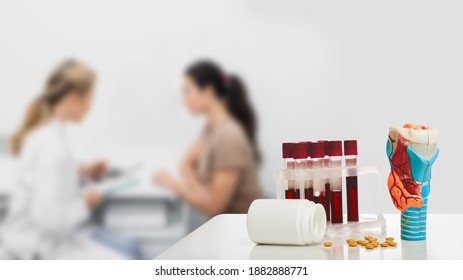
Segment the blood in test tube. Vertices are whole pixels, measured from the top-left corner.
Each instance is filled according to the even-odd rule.
[[[306,180],[305,184],[304,193],[304,197],[309,200],[312,201],[313,201],[314,197],[313,196],[313,181],[311,180]],[[307,143],[306,141],[308,155],[307,160],[307,168],[310,169],[312,168],[312,161],[310,155],[310,151],[312,142],[308,141]]]
[[[336,172],[332,172],[332,174],[330,177],[330,193],[331,215],[331,223],[343,223],[342,202],[342,177]],[[342,141],[328,141],[329,163],[329,168],[341,167],[342,147]]]
[[[333,190],[332,192],[331,190],[331,205],[332,219],[332,223],[341,223],[343,222],[342,213],[342,191]]]
[[[295,164],[293,158],[293,147],[294,143],[283,143],[282,146],[282,155],[284,162],[284,168],[287,169],[293,169],[295,168]],[[287,186],[285,192],[285,198],[288,199],[295,199],[297,195],[295,188],[295,181],[293,180],[287,180]]]
[[[347,217],[348,221],[359,221],[358,198],[358,176],[347,176],[346,179],[347,204]],[[353,166],[357,165],[357,157],[358,153],[357,146],[357,140],[344,140],[344,153],[346,162],[346,166]]]
[[[293,156],[295,168],[297,170],[303,170],[307,169],[307,157],[308,159],[307,143],[305,142],[301,142],[297,143],[293,143]],[[296,198],[300,198],[301,191],[303,192],[307,186],[307,180],[301,179],[299,180],[295,180],[295,186]]]
[[[321,169],[323,166],[323,159],[325,155],[325,144],[321,142],[313,142],[311,145],[310,154],[312,162],[312,169]],[[314,195],[313,202],[322,204],[325,208],[326,213],[327,212],[326,208],[329,206],[326,204],[325,179],[319,180],[313,180],[313,185]]]
[[[325,189],[325,200],[324,205],[326,205],[325,209],[326,211],[327,220],[329,221],[331,220],[330,209],[330,187],[329,180],[330,179],[326,178],[324,183]],[[323,168],[328,168],[329,166],[329,148],[328,141],[326,140],[320,140],[316,141],[319,142],[324,143],[325,147],[325,155],[323,159]]]

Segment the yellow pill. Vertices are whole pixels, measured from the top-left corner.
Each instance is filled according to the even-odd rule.
[[[348,244],[350,245],[348,246],[352,247],[356,247],[357,246],[357,242],[354,243],[352,242]]]
[[[353,239],[347,239],[346,242],[348,243],[353,242],[357,242]]]
[[[364,236],[365,240],[367,240],[373,237],[371,236],[365,236],[365,238]]]
[[[389,246],[393,247],[397,246],[397,243],[395,242],[389,242],[389,244],[388,242]]]
[[[324,242],[324,246],[328,247],[332,246],[332,242]]]
[[[371,244],[368,244],[364,247],[368,249],[372,249],[375,247]]]
[[[386,240],[388,241],[392,241],[395,239],[392,237],[387,237]]]
[[[369,242],[372,243],[377,241],[377,238],[372,238],[368,239]]]
[[[354,240],[350,241],[349,240],[348,244],[353,244],[357,245],[358,242]]]
[[[379,245],[379,243],[377,242],[372,242],[374,243],[370,243],[375,247],[378,247]]]

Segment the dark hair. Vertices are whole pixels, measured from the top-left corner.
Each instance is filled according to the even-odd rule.
[[[186,70],[186,75],[191,78],[200,88],[211,86],[214,90],[217,97],[224,101],[230,114],[240,123],[253,147],[255,157],[257,161],[260,161],[260,153],[257,144],[256,134],[257,128],[257,121],[255,112],[248,98],[247,91],[245,86],[239,77],[235,75],[225,74],[217,64],[211,61],[205,60],[200,60],[189,66]]]

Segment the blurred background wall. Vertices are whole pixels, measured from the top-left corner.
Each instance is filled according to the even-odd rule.
[[[439,129],[441,154],[435,166],[430,207],[431,212],[463,212],[459,199],[463,196],[463,190],[460,186],[461,133],[457,123],[463,116],[458,99],[462,93],[463,59],[463,3],[456,1],[292,1],[207,0],[187,1],[88,1],[0,1],[0,139],[10,135],[17,126],[27,105],[37,95],[50,68],[68,56],[83,59],[97,69],[99,76],[98,92],[92,113],[73,139],[81,155],[95,156],[117,150],[129,153],[134,150],[153,149],[164,152],[152,154],[162,161],[178,158],[199,132],[202,120],[191,120],[183,106],[180,85],[181,73],[186,65],[196,58],[205,57],[215,59],[229,71],[240,74],[248,84],[260,121],[260,142],[264,157],[261,176],[267,196],[274,196],[273,170],[281,165],[281,142],[288,141],[327,139],[359,139],[361,163],[377,163],[386,165],[385,146],[389,126],[412,122],[430,125]],[[381,194],[386,212],[394,211],[383,183]],[[363,209],[376,207],[378,201],[372,198]]]

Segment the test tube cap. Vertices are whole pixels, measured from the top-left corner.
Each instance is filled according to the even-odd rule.
[[[334,141],[329,141],[328,144],[328,150],[329,156],[342,156],[342,141],[338,140]]]
[[[310,152],[312,143],[311,141],[307,141],[303,143],[306,143],[307,149],[306,147],[307,151],[307,155],[310,156]]]
[[[292,158],[292,151],[294,143],[291,143],[287,142],[282,144],[282,157],[285,158]]]
[[[304,159],[308,157],[307,144],[306,142],[301,142],[297,143],[294,143],[293,146],[292,152],[294,160],[295,159]]]
[[[321,142],[313,142],[310,147],[310,152],[309,154],[311,158],[323,158],[325,155],[325,143]]]
[[[328,147],[329,149],[328,142],[330,141],[326,140],[319,140],[316,142],[320,142],[325,144],[325,156],[329,155],[329,151]]]
[[[357,144],[357,140],[345,140],[344,143],[344,155],[358,155]]]

